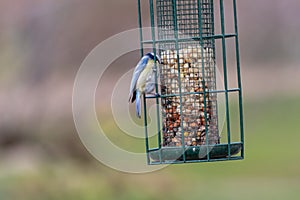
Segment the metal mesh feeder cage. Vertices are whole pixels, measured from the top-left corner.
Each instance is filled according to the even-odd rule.
[[[138,0],[138,8],[140,31],[141,54],[144,54],[145,45],[151,45],[154,53],[160,56],[162,64],[156,66],[157,70],[156,79],[156,91],[161,96],[151,97],[144,96],[144,118],[147,158],[148,164],[156,164],[202,162],[244,159],[244,151],[242,92],[241,84],[236,7],[236,0],[231,0],[234,29],[232,33],[227,33],[225,29],[224,0],[149,0],[149,2]],[[237,83],[237,87],[229,89],[227,63],[227,42],[230,38],[235,44],[233,48],[235,53],[235,64]],[[148,128],[147,109],[150,99],[155,97],[157,118],[157,136],[149,137]],[[232,93],[236,94],[237,110],[238,116],[235,123],[239,124],[238,139],[232,140],[233,134],[231,120],[230,97]],[[150,16],[151,32],[151,38],[145,41],[142,22],[146,15]],[[221,127],[219,99],[222,94],[224,98],[224,109],[225,131]],[[222,77],[223,89],[217,89],[217,64],[222,67]],[[218,19],[220,26],[220,33],[215,34],[216,6],[219,10]],[[221,52],[221,59],[217,59],[217,52]],[[221,128],[225,133],[221,137]],[[143,12],[146,6],[148,12]]]

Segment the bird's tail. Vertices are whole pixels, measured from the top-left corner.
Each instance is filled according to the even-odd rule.
[[[141,118],[141,96],[139,91],[137,89],[136,94],[136,113],[137,117]]]

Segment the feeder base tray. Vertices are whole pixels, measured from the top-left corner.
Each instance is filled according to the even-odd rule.
[[[206,145],[198,146],[189,146],[185,147],[184,153],[185,157],[185,160],[184,160],[183,151],[182,147],[163,147],[160,149],[154,149],[150,150],[149,155],[150,153],[150,158],[155,162],[161,162],[159,163],[165,162],[180,161],[201,161],[199,160],[207,161],[220,159],[224,160],[224,158],[229,160],[233,160],[231,156],[233,156],[237,154],[241,151],[242,145],[241,143],[231,143],[230,146],[230,157],[228,156],[229,150],[228,152],[229,144]],[[243,158],[239,157],[237,158],[241,159]]]

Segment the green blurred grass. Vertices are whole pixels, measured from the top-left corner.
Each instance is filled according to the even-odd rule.
[[[299,124],[300,97],[285,97],[275,96],[263,100],[245,101],[245,114],[246,158],[242,161],[234,161],[211,163],[173,165],[156,172],[142,175],[136,175],[121,173],[108,168],[95,161],[91,165],[73,161],[45,163],[35,170],[29,171],[9,173],[5,171],[0,171],[0,199],[45,200],[59,200],[68,199],[83,200],[116,199],[218,199],[228,200],[233,199],[299,199],[300,173],[300,157],[299,152],[300,148],[298,143],[300,139]],[[108,136],[115,142],[119,142],[124,146],[131,144],[136,151],[144,148],[143,141],[135,139],[121,139],[112,135]],[[110,128],[113,124],[108,124],[106,128]],[[119,132],[114,127],[112,132]],[[237,120],[233,118],[232,123]]]

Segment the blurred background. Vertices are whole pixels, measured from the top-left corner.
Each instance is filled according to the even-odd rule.
[[[118,172],[103,165],[92,157],[81,143],[74,126],[72,115],[72,89],[76,73],[85,57],[94,47],[107,38],[120,32],[137,27],[137,9],[136,0],[121,1],[117,0],[106,1],[102,0],[63,0],[59,1],[45,0],[1,0],[0,5],[0,183],[0,199],[47,200],[72,199],[85,200],[108,199],[219,199],[298,199],[300,182],[300,129],[298,125],[300,118],[300,41],[298,37],[300,30],[299,12],[300,0],[266,0],[238,1],[238,12],[244,98],[244,104],[246,143],[246,159],[242,161],[196,164],[170,166],[154,173],[135,175]],[[111,84],[135,65],[139,57],[138,52],[132,52],[113,63],[106,72],[106,79],[100,81],[99,88],[102,94],[97,93],[97,112],[100,119],[110,115],[109,109]],[[119,142],[114,134],[121,131],[108,119],[102,122],[114,142]],[[136,145],[129,138],[123,145]],[[143,151],[143,141],[139,141],[140,145]]]

